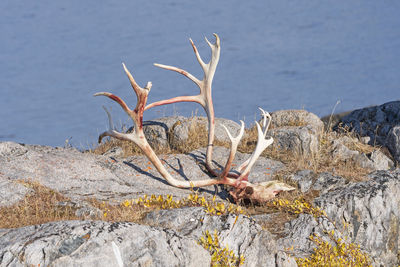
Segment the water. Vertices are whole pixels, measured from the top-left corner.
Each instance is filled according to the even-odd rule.
[[[93,98],[92,94],[99,91],[110,91],[123,98],[129,105],[135,105],[136,101],[128,80],[122,70],[121,62],[125,62],[140,85],[144,86],[148,80],[154,82],[149,98],[150,102],[181,95],[198,94],[198,88],[187,79],[175,73],[153,67],[155,62],[182,67],[201,79],[202,73],[188,41],[189,36],[194,40],[204,60],[209,60],[209,49],[202,37],[206,36],[214,42],[212,33],[217,32],[221,38],[221,59],[214,79],[213,92],[216,116],[237,120],[245,118],[247,124],[253,122],[259,106],[269,111],[284,109],[306,109],[321,116],[329,114],[337,101],[341,101],[336,111],[344,111],[398,99],[400,92],[400,1],[322,1],[318,0],[296,1],[289,0],[265,1],[175,1],[171,0],[155,1],[41,1],[1,0],[0,8],[0,141],[10,140],[24,143],[62,146],[67,138],[76,147],[86,147],[95,142],[97,135],[107,128],[107,118],[101,106],[112,107],[112,113],[117,125],[131,123],[118,105],[103,97]],[[204,114],[200,106],[191,102],[155,108],[145,113],[145,120],[172,114],[190,115],[197,110],[199,115]]]

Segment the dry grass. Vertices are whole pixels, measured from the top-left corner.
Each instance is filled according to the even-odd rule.
[[[102,155],[107,152],[113,148],[117,147],[121,147],[123,151],[125,157],[132,155],[137,155],[141,154],[141,152],[138,146],[132,142],[128,141],[122,141],[117,139],[111,138],[100,144],[99,144],[94,148],[89,151],[90,152],[98,155]]]
[[[102,202],[94,199],[88,199],[87,202],[92,206],[98,209],[103,213],[89,217],[78,217],[75,213],[77,209],[69,205],[61,205],[61,203],[69,203],[70,199],[56,191],[51,189],[36,182],[17,181],[25,186],[32,189],[32,193],[27,194],[24,199],[13,205],[5,207],[0,207],[0,228],[17,228],[30,225],[41,224],[49,222],[68,220],[91,219],[109,221],[124,221],[137,222],[141,220],[146,213],[158,207],[148,208],[144,208],[140,205],[136,205],[128,207],[122,204]]]
[[[192,122],[189,127],[188,140],[185,142],[174,142],[174,137],[173,133],[175,128],[182,123],[178,121],[169,129],[168,138],[168,144],[173,144],[171,143],[177,144],[173,147],[169,147],[155,146],[152,147],[156,154],[166,154],[187,153],[202,147],[206,147],[208,143],[208,133],[206,125],[204,123],[200,123],[195,120],[195,117],[191,118]],[[128,141],[123,141],[116,139],[112,138],[96,146],[88,152],[101,155],[113,148],[118,147],[122,148],[124,157],[135,155],[141,155],[142,153],[140,149],[137,145],[132,142]],[[229,147],[229,144],[216,141],[215,145],[225,146]]]
[[[208,133],[206,125],[202,123],[197,122],[195,118],[192,118],[191,121],[192,121],[189,127],[188,135],[189,139],[185,142],[174,142],[174,137],[173,133],[175,128],[181,123],[180,121],[176,122],[170,130],[169,137],[170,138],[169,143],[172,143],[176,145],[175,147],[171,148],[171,153],[187,153],[202,147],[206,147],[208,143]],[[160,152],[155,152],[158,153]]]
[[[114,222],[126,221],[131,222],[138,222],[143,219],[147,212],[155,209],[156,208],[150,209],[146,209],[142,206],[136,205],[127,206],[122,203],[114,203],[99,201],[95,199],[92,199],[88,201],[92,206],[99,209],[103,213],[96,219],[100,220]]]
[[[53,221],[70,220],[79,219],[75,215],[75,211],[72,207],[58,205],[59,202],[64,201],[69,201],[69,199],[59,193],[36,182],[30,182],[18,181],[25,186],[33,190],[33,192],[25,196],[25,198],[14,205],[0,208],[0,228],[16,228],[28,225],[40,224]]]
[[[245,213],[245,209],[240,206],[224,202],[217,201],[215,196],[211,201],[193,191],[188,197],[178,200],[174,199],[172,195],[162,196],[146,196],[138,199],[126,200],[120,203],[114,202],[106,202],[93,199],[87,199],[86,202],[92,207],[94,211],[101,211],[88,216],[83,215],[79,218],[76,214],[77,208],[67,204],[72,202],[68,197],[64,196],[58,192],[36,182],[17,181],[25,186],[32,189],[32,192],[26,195],[24,199],[13,205],[5,207],[0,207],[0,228],[17,228],[30,225],[41,224],[56,221],[87,219],[108,221],[113,222],[124,221],[140,223],[147,213],[155,210],[179,208],[184,207],[203,207],[206,213],[213,215],[222,215],[230,213],[239,214]]]
[[[295,172],[306,169],[314,171],[315,173],[330,172],[336,175],[342,176],[350,181],[362,181],[371,170],[359,166],[355,161],[350,159],[344,160],[338,158],[334,158],[332,154],[334,140],[344,137],[349,141],[346,145],[349,149],[368,154],[379,148],[361,143],[353,133],[347,131],[339,133],[328,131],[320,134],[318,151],[313,154],[309,154],[305,155],[301,153],[295,153],[291,151],[279,149],[275,146],[266,149],[262,155],[269,158],[283,162],[287,168],[275,174],[275,179],[284,181],[286,176]],[[246,130],[246,134],[238,148],[239,151],[245,153],[250,153],[255,149],[257,137],[257,131],[255,127]]]

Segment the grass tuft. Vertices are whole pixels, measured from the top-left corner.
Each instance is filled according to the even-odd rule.
[[[66,220],[73,220],[78,218],[75,214],[75,209],[68,206],[60,206],[59,203],[62,202],[69,201],[70,199],[55,191],[36,182],[17,181],[27,187],[32,189],[32,193],[27,194],[24,199],[13,205],[0,208],[0,228],[16,228],[31,225],[40,224],[48,222]]]

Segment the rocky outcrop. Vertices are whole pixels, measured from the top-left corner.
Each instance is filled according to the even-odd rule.
[[[0,238],[0,258],[1,266],[106,266],[118,266],[118,250],[124,266],[210,266],[210,254],[198,244],[196,239],[186,238],[171,230],[151,227],[127,222],[117,222],[113,223],[98,221],[64,221],[44,224],[36,226],[30,226],[17,229],[2,230]]]
[[[317,153],[319,144],[319,137],[323,130],[323,123],[315,114],[302,110],[284,110],[271,113],[273,127],[269,133],[274,139],[273,148],[280,150],[285,150],[300,154],[308,154]]]
[[[169,185],[155,169],[145,156],[134,156],[123,159],[85,153],[76,150],[32,145],[23,145],[11,142],[2,142],[0,146],[0,182],[5,186],[4,194],[0,194],[0,203],[10,204],[10,199],[20,200],[28,191],[15,182],[19,180],[33,181],[55,190],[69,197],[74,201],[81,201],[91,197],[99,200],[120,202],[126,199],[137,198],[152,194],[161,195],[172,194],[179,199],[189,195],[191,190],[175,188]],[[170,173],[182,179],[203,179],[210,178],[202,166],[205,158],[205,149],[203,148],[187,154],[165,155],[160,156]],[[261,182],[270,180],[273,173],[285,167],[282,163],[261,157],[253,167],[253,173],[250,179],[255,182]],[[221,147],[216,147],[214,153],[215,168],[224,166],[229,150]],[[201,189],[211,197],[216,194],[225,199],[228,193],[216,187],[211,186]],[[250,156],[238,152],[234,163],[239,164]],[[15,190],[16,192],[11,198],[9,194]]]
[[[244,266],[296,266],[294,259],[278,250],[276,243],[269,232],[264,230],[252,219],[242,215],[214,216],[205,215],[204,211],[200,208],[191,208],[187,209],[178,209],[170,211],[165,210],[153,212],[147,215],[144,222],[160,227],[172,229],[179,232],[184,235],[189,235],[198,240],[206,230],[211,231],[217,230],[219,233],[219,239],[222,246],[227,246],[238,255],[239,253],[244,256],[246,260]],[[190,218],[189,222],[183,218]],[[279,253],[280,263],[277,259]]]
[[[331,153],[334,160],[344,161],[351,160],[362,168],[367,168],[371,170],[386,170],[390,169],[394,167],[394,162],[387,156],[378,148],[374,148],[370,147],[370,151],[366,152],[362,152],[349,148],[353,146],[359,146],[363,144],[356,138],[348,136],[339,136],[331,141]]]
[[[185,209],[166,210],[150,213],[142,224],[119,222],[114,223],[97,221],[70,221],[49,223],[37,226],[30,226],[17,229],[5,229],[0,231],[0,266],[118,266],[118,254],[120,254],[124,266],[210,266],[210,254],[201,246],[197,242],[206,231],[219,233],[219,239],[221,247],[228,246],[234,253],[243,255],[246,259],[244,266],[296,266],[295,260],[285,253],[278,250],[275,242],[267,231],[262,230],[260,226],[251,219],[242,215],[214,216],[207,215],[202,208],[183,208]]]
[[[393,126],[390,130],[385,141],[385,144],[393,156],[394,159],[398,162],[400,162],[400,125],[395,125],[397,126]]]
[[[335,229],[335,237],[343,239],[348,236],[348,241],[358,244],[373,257],[374,266],[398,266],[398,254],[400,247],[399,238],[400,225],[399,221],[400,215],[400,171],[378,171],[370,174],[368,181],[347,184],[343,178],[333,176],[327,172],[317,176],[309,171],[302,171],[291,178],[298,180],[302,191],[315,190],[320,191],[320,196],[314,200],[315,205],[321,207],[327,214],[326,218],[315,218],[311,215],[303,214],[285,225],[286,236],[276,241],[282,249],[293,246],[295,256],[304,257],[311,254],[316,245],[309,240],[309,236],[315,234],[321,236],[326,240],[330,240],[326,233]]]
[[[119,157],[118,148],[103,155],[84,153],[72,148],[57,148],[6,142],[0,143],[0,206],[8,206],[19,201],[32,190],[20,182],[28,180],[39,183],[68,197],[72,200],[59,205],[72,205],[76,210],[76,215],[85,220],[55,222],[15,229],[0,229],[0,266],[111,266],[118,266],[119,254],[124,266],[209,266],[211,258],[209,253],[197,243],[205,231],[217,232],[221,246],[228,246],[234,253],[245,257],[245,266],[296,266],[295,257],[308,257],[317,246],[309,238],[313,233],[334,244],[327,232],[335,229],[335,238],[348,237],[347,241],[356,243],[373,258],[373,266],[398,266],[398,260],[400,223],[400,170],[386,170],[394,167],[393,163],[379,150],[363,153],[353,149],[355,140],[338,135],[331,143],[333,159],[357,161],[361,167],[382,170],[371,173],[364,182],[351,182],[333,172],[316,173],[310,170],[300,170],[283,178],[297,185],[302,193],[317,196],[313,203],[326,211],[327,217],[317,217],[303,213],[282,223],[279,219],[283,213],[261,214],[251,217],[233,215],[211,216],[201,207],[154,211],[149,213],[138,223],[118,222],[88,221],[89,217],[98,218],[101,212],[85,200],[91,197],[101,201],[117,202],[153,194],[160,195],[172,194],[177,198],[183,198],[191,194],[190,190],[175,188],[167,184],[144,156]],[[279,148],[305,155],[317,152],[323,127],[322,122],[314,115],[305,111],[280,111],[272,114],[273,127],[271,132]],[[169,171],[180,179],[201,179],[209,178],[204,168],[205,148],[201,148],[186,154],[159,155]],[[154,146],[171,146],[174,140],[186,141],[194,121],[181,118],[175,119],[165,118],[146,126],[146,134]],[[285,169],[284,163],[260,157],[254,166],[249,181],[258,183],[270,180],[276,172]],[[225,201],[229,195],[224,187],[211,187],[201,189],[205,196],[210,198],[215,195]],[[215,167],[224,166],[229,149],[215,146],[213,158]],[[248,154],[237,153],[234,164],[239,164],[248,158]],[[235,134],[239,127],[236,123],[221,122]],[[395,143],[397,134],[395,126],[387,134],[393,133],[391,142]],[[278,234],[266,226],[275,225],[282,228]],[[196,125],[203,123],[206,128],[206,119],[196,119]],[[225,132],[216,135],[226,136]]]
[[[398,138],[400,130],[399,131],[400,121],[400,101],[393,101],[377,106],[359,109],[353,111],[349,114],[341,118],[335,129],[340,130],[341,127],[346,127],[352,131],[356,132],[359,135],[365,137],[369,137],[369,143],[374,146],[375,144],[387,147],[397,162],[400,162],[400,139]]]
[[[321,196],[315,200],[315,203],[326,211],[328,215],[345,234],[350,237],[352,241],[357,243],[370,252],[373,257],[380,259],[385,266],[394,266],[398,264],[399,241],[400,222],[399,224],[400,212],[400,200],[398,196],[400,195],[400,172],[398,170],[391,172],[378,171],[369,175],[369,180],[364,182],[356,183],[351,183],[343,188],[337,188]]]

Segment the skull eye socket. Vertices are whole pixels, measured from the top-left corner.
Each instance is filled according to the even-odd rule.
[[[246,194],[250,195],[254,193],[254,189],[251,187],[249,186],[245,188],[245,192]]]

